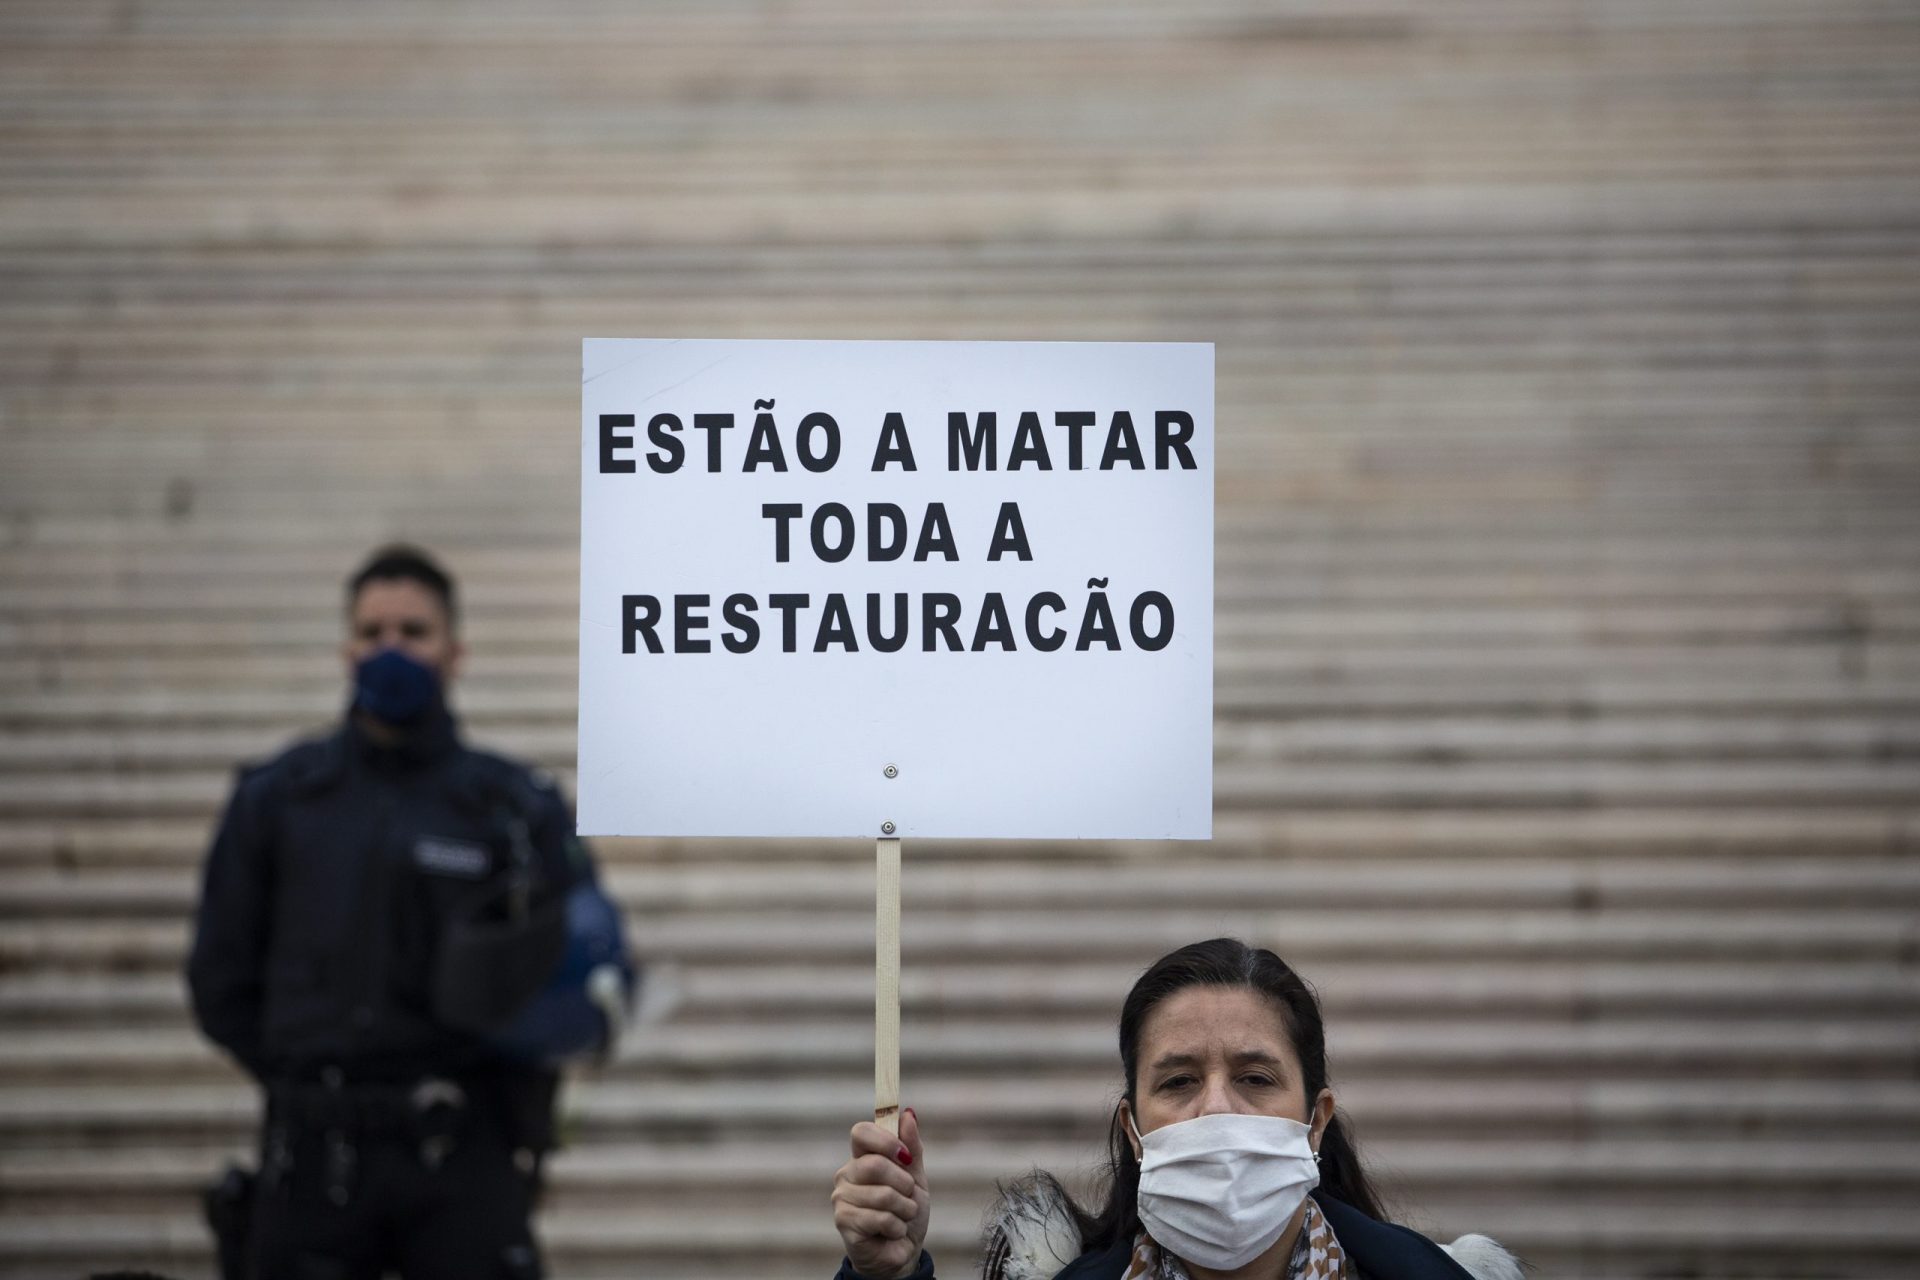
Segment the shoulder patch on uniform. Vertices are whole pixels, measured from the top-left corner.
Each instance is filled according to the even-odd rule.
[[[422,836],[415,843],[412,854],[414,864],[421,870],[429,873],[471,879],[483,878],[491,868],[491,854],[485,846],[467,841],[435,836]]]

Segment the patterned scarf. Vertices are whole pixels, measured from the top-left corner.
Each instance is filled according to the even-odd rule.
[[[1287,1280],[1354,1280],[1352,1267],[1330,1226],[1313,1200],[1309,1198],[1285,1275]],[[1163,1252],[1144,1230],[1136,1236],[1129,1266],[1122,1280],[1190,1280],[1187,1271],[1178,1258]]]

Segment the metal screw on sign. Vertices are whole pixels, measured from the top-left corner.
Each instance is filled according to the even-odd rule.
[[[882,833],[886,835],[892,835],[896,829],[895,823],[889,820],[882,823],[881,828]]]
[[[892,779],[898,776],[899,772],[898,768],[894,765],[888,763],[883,770],[884,777]]]

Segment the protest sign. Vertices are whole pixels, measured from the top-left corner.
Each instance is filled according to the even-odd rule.
[[[1213,347],[1203,344],[586,340],[583,346],[579,828],[585,835],[1041,838],[1207,838],[1211,829]]]

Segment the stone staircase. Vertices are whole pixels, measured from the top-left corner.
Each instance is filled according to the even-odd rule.
[[[1065,3],[443,3],[13,0],[0,23],[0,1277],[72,1276],[113,1264],[210,1275],[193,1190],[251,1139],[254,1095],[192,1032],[178,980],[199,857],[234,766],[326,721],[338,709],[340,580],[372,544],[405,536],[440,550],[464,581],[472,662],[457,697],[475,739],[570,770],[576,693],[578,339],[584,335],[1185,339],[1219,344],[1217,838],[1209,845],[916,843],[905,867],[904,1094],[924,1119],[944,1268],[963,1275],[994,1180],[1036,1164],[1084,1179],[1117,1085],[1112,1025],[1130,977],[1168,947],[1224,932],[1276,947],[1323,989],[1340,1096],[1406,1221],[1435,1233],[1494,1232],[1554,1278],[1910,1277],[1920,1270],[1920,357],[1920,7],[1860,0]],[[561,1280],[826,1277],[838,1258],[825,1193],[870,1090],[871,848],[855,842],[602,841],[598,849],[656,979],[657,1017],[608,1068],[576,1079],[541,1231]]]

